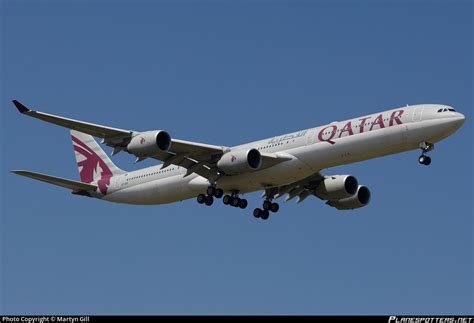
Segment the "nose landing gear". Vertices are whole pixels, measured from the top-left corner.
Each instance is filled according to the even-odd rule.
[[[421,155],[418,160],[420,164],[427,166],[431,164],[431,158],[429,156]]]
[[[419,163],[423,165],[427,166],[431,164],[431,159],[430,157],[425,155],[425,154],[434,149],[434,144],[433,144],[426,142],[422,142],[419,146],[422,151],[422,153],[418,159]]]

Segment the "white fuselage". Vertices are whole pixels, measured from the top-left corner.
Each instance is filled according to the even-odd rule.
[[[464,115],[453,111],[437,112],[451,108],[450,106],[429,104],[409,106],[343,121],[333,122],[327,125],[278,136],[234,147],[232,149],[256,148],[261,152],[267,152],[291,158],[289,160],[268,168],[237,175],[220,177],[216,185],[228,192],[246,193],[296,182],[326,168],[347,164],[419,148],[421,142],[435,143],[454,133],[464,123]],[[112,177],[108,192],[100,198],[108,201],[133,204],[164,204],[196,197],[198,193],[203,193],[210,184],[208,180],[196,174],[186,176],[186,168],[171,165],[161,170],[161,164]]]

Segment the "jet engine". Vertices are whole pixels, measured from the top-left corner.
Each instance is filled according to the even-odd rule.
[[[366,206],[370,201],[371,194],[369,189],[365,186],[358,186],[357,193],[350,197],[338,200],[328,201],[327,204],[340,210],[346,210],[360,208]]]
[[[171,138],[169,134],[165,131],[161,130],[157,130],[153,131],[149,131],[140,133],[136,135],[132,138],[130,142],[127,146],[127,151],[138,157],[150,157],[161,151],[166,151],[170,149],[171,143]]]
[[[261,167],[262,161],[260,152],[256,149],[243,149],[234,151],[230,151],[224,154],[221,158],[217,163],[217,166],[219,170],[229,175],[244,173],[257,170]]]
[[[353,196],[357,192],[358,188],[358,183],[357,179],[353,176],[349,175],[336,175],[332,176],[327,176],[317,187],[315,191],[317,196],[325,200],[339,200]]]

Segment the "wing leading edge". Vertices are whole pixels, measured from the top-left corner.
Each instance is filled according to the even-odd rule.
[[[13,100],[13,102],[16,107],[22,114],[51,123],[64,127],[86,133],[96,137],[102,138],[106,140],[109,138],[128,137],[132,135],[132,131],[104,126],[100,125],[62,117],[41,112],[37,111],[31,110],[16,100]]]

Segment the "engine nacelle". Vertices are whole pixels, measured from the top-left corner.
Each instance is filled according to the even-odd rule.
[[[349,175],[336,175],[327,177],[316,187],[316,194],[321,198],[327,200],[339,200],[353,196],[357,192],[358,188],[358,183],[357,179],[353,176]]]
[[[166,131],[160,130],[152,131],[143,132],[133,137],[130,142],[127,146],[127,151],[138,157],[150,157],[161,151],[168,151],[171,145],[171,137]]]
[[[333,201],[329,201],[326,203],[340,210],[346,210],[360,208],[365,206],[369,204],[371,195],[370,190],[365,186],[359,186],[356,194],[350,197],[339,200]]]
[[[231,175],[249,172],[257,170],[261,167],[262,161],[260,152],[256,149],[244,149],[240,150],[232,151],[225,153],[217,163],[218,169],[229,175]]]

